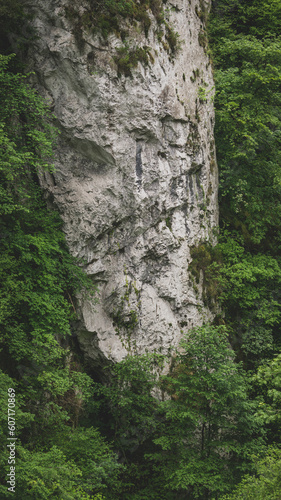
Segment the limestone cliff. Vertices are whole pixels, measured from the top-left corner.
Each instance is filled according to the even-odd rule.
[[[34,82],[45,97],[49,99],[61,133],[57,144],[54,175],[44,175],[43,183],[61,214],[70,251],[85,261],[85,269],[99,286],[99,305],[78,297],[81,320],[77,328],[79,342],[89,361],[96,363],[102,357],[119,360],[125,355],[127,349],[135,349],[138,353],[155,349],[165,351],[178,344],[183,330],[200,323],[211,314],[203,304],[201,291],[196,290],[189,272],[190,248],[197,243],[211,239],[212,229],[218,222],[217,195],[217,177],[213,136],[214,112],[211,97],[213,93],[212,69],[207,51],[204,29],[204,14],[209,7],[209,1],[183,0],[167,1],[164,5],[165,21],[161,38],[155,17],[151,11],[147,10],[150,21],[145,33],[139,24],[122,20],[127,30],[125,43],[116,31],[109,33],[106,41],[99,32],[80,25],[77,36],[77,19],[66,14],[69,2],[65,0],[29,0],[28,5],[34,15],[32,23],[38,34],[29,48],[28,59],[31,68],[35,71]],[[119,68],[117,56],[122,47],[129,52],[137,43],[148,55],[126,71]],[[170,25],[176,35],[177,47],[168,47],[166,32]],[[81,18],[89,7],[89,3],[73,1]]]

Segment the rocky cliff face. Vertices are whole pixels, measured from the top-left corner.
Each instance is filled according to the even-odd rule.
[[[151,23],[145,34],[140,24],[122,20],[128,32],[125,44],[117,33],[110,33],[107,39],[80,24],[78,37],[74,16],[66,15],[68,2],[63,0],[28,0],[29,7],[35,14],[32,23],[38,35],[29,50],[28,59],[35,72],[34,81],[41,93],[50,100],[61,133],[57,145],[54,175],[44,175],[43,184],[51,195],[64,220],[64,228],[71,253],[85,260],[85,269],[99,286],[99,303],[95,304],[88,299],[78,298],[81,320],[77,328],[78,339],[89,361],[96,364],[102,357],[119,360],[131,349],[139,353],[156,349],[165,352],[178,343],[183,331],[206,320],[211,314],[202,302],[202,290],[196,290],[188,269],[191,247],[211,238],[212,228],[218,224],[217,193],[217,178],[213,135],[214,113],[211,99],[213,82],[210,62],[206,50],[203,13],[209,8],[209,1],[183,0],[168,1],[164,4],[166,24],[161,39],[155,16],[147,10]],[[133,67],[122,72],[116,56],[122,47],[129,53],[134,44],[144,48],[149,60],[136,62]],[[177,47],[169,47],[164,34],[171,25],[177,40]],[[89,3],[81,1],[77,6],[77,15],[82,16]]]

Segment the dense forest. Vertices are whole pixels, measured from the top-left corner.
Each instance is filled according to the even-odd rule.
[[[38,179],[42,170],[52,170],[52,151],[57,132],[47,105],[29,85],[22,59],[10,47],[8,34],[17,33],[18,53],[22,54],[34,33],[20,32],[26,15],[19,0],[1,1],[0,6],[0,193],[0,274],[0,385],[1,411],[0,499],[117,500],[192,500],[281,499],[281,447],[280,418],[281,402],[281,87],[281,0],[214,0],[207,20],[208,52],[214,66],[216,123],[215,133],[220,179],[220,227],[217,246],[213,247],[204,243],[193,249],[193,262],[190,269],[195,278],[201,270],[204,274],[206,303],[217,311],[214,323],[184,333],[179,352],[170,359],[158,354],[131,356],[113,366],[106,366],[101,376],[88,370],[71,329],[76,316],[74,295],[78,292],[96,295],[96,288],[68,252],[59,215],[48,205]],[[102,20],[106,23],[106,9],[118,18],[138,1],[112,0],[105,2]],[[161,2],[139,1],[144,10],[156,8],[161,18]],[[10,475],[15,460],[13,442],[16,449],[16,488]],[[171,370],[164,376],[162,367],[168,363]],[[15,433],[18,440],[9,439]],[[204,10],[198,14],[208,16]]]

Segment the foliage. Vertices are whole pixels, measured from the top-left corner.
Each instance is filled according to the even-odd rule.
[[[173,26],[165,19],[165,14],[162,0],[106,0],[102,2],[95,0],[90,0],[81,14],[78,5],[72,2],[67,5],[65,9],[67,18],[72,22],[75,36],[82,50],[85,43],[83,34],[85,30],[95,35],[98,34],[102,35],[103,39],[107,40],[109,35],[113,33],[121,39],[123,43],[117,50],[113,59],[117,66],[117,71],[119,75],[132,76],[132,69],[137,67],[138,62],[147,65],[154,62],[152,54],[152,48],[145,45],[138,45],[135,39],[131,32],[132,27],[136,29],[140,28],[144,33],[147,38],[151,22],[151,16],[153,15],[157,24],[156,32],[159,43],[161,41],[165,50],[173,57],[180,48],[180,42],[178,33],[174,30]]]
[[[281,367],[280,363],[281,359],[281,355],[279,352],[274,358],[268,361],[264,361],[259,367],[256,373],[252,377],[252,381],[255,386],[257,393],[260,394],[260,400],[257,414],[264,426],[270,426],[272,438],[275,442],[280,440],[280,426],[281,386]]]
[[[214,310],[217,311],[219,301],[223,288],[223,282],[221,274],[222,258],[222,254],[220,246],[213,247],[210,243],[201,242],[197,245],[191,247],[190,253],[192,258],[192,261],[189,266],[189,270],[195,281],[194,286],[195,290],[200,282],[201,276],[202,278],[203,296],[202,297],[205,305]]]
[[[227,2],[223,1],[216,2],[212,21],[209,26],[216,67],[215,77],[216,85],[216,140],[220,173],[220,185],[221,211],[224,221],[239,229],[243,236],[246,245],[252,250],[260,249],[274,252],[278,251],[280,244],[280,215],[281,211],[280,198],[280,116],[281,42],[278,30],[274,33],[275,23],[269,23],[268,15],[270,10],[276,21],[280,8],[279,0],[270,4],[266,1],[258,2]],[[226,13],[221,20],[222,11]]]
[[[21,386],[9,377],[0,372],[0,400],[2,412],[0,416],[1,438],[0,442],[1,454],[0,494],[1,498],[32,499],[50,499],[54,498],[71,500],[92,499],[93,491],[97,494],[108,488],[113,488],[118,480],[118,476],[121,466],[117,463],[115,454],[96,429],[90,428],[79,428],[73,429],[60,423],[59,406],[52,423],[52,431],[40,423],[40,409],[42,412],[42,401],[39,410],[34,407],[34,414],[27,411],[30,405],[26,404],[26,399],[30,394],[22,394]],[[8,495],[5,475],[8,471],[7,430],[7,396],[9,386],[16,390],[16,433],[17,437],[16,446],[16,494]],[[47,398],[51,404],[54,400],[54,393],[50,392]],[[58,385],[56,390],[62,393],[66,390]],[[33,398],[38,396],[33,385]],[[34,430],[34,419],[38,429],[36,433]],[[28,378],[29,384],[33,384],[33,380]],[[53,411],[49,409],[50,419]],[[46,436],[40,438],[39,433]],[[82,390],[86,393],[84,384]],[[62,377],[60,382],[65,383]]]
[[[20,0],[10,0],[7,4],[6,0],[0,0],[0,48],[1,52],[5,53],[9,50],[9,46],[8,35],[12,32],[19,32],[19,28],[22,23],[22,21],[25,16],[22,3]]]
[[[217,91],[216,97],[217,107],[217,126],[219,161],[221,172],[221,206],[225,218],[240,228],[247,245],[260,244],[275,251],[280,247],[279,234],[281,206],[280,201],[280,114],[278,108],[281,96],[279,89],[281,80],[281,42],[274,43],[245,40],[231,41],[231,49],[225,44],[225,50],[233,64],[231,68],[218,71],[216,79]],[[239,61],[239,57],[243,59],[242,67],[238,68]]]
[[[212,251],[213,259],[206,267],[205,274],[215,288],[219,301],[225,312],[224,319],[232,329],[231,341],[237,352],[248,366],[259,361],[264,357],[272,355],[274,351],[280,345],[280,296],[281,272],[279,259],[262,253],[254,254],[245,250],[240,238],[236,235],[225,231],[220,237],[218,246]]]
[[[148,46],[143,46],[145,47],[130,48],[127,43],[123,45],[123,46],[117,49],[116,54],[114,60],[117,65],[118,73],[127,76],[132,76],[131,70],[137,67],[138,63],[139,62],[143,63],[146,67],[150,62],[154,62],[153,56],[152,56]]]
[[[159,436],[154,441],[162,450],[150,455],[155,467],[161,470],[165,478],[165,486],[181,494],[187,491],[191,498],[208,498],[228,490],[239,479],[241,472],[247,465],[247,453],[252,449],[259,449],[260,443],[254,436],[259,427],[254,413],[255,405],[248,399],[246,379],[241,367],[234,362],[234,354],[228,342],[227,333],[223,327],[206,326],[191,331],[184,337],[170,374],[162,378],[162,387],[171,397],[161,404],[166,415],[160,428]]]
[[[24,500],[37,499],[47,500],[53,498],[59,500],[75,500],[79,498],[79,492],[76,486],[82,475],[81,471],[71,462],[67,462],[62,452],[55,445],[48,451],[31,452],[19,446],[17,448],[18,453],[17,464],[17,482],[16,493],[13,498]]]
[[[225,312],[225,321],[232,329],[232,344],[247,368],[253,368],[266,356],[272,356],[280,344],[280,256],[281,198],[280,183],[281,177],[280,108],[281,58],[280,15],[281,1],[215,0],[208,28],[215,68],[216,94],[215,98],[216,116],[215,134],[220,177],[220,188],[219,192],[221,236],[218,251],[220,258],[217,262],[212,261],[206,275],[212,273],[220,267],[217,282],[221,305]]]
[[[109,425],[113,434],[115,443],[118,443],[118,449],[126,456],[127,451],[141,444],[152,434],[156,425],[155,416],[157,405],[157,401],[153,395],[152,392],[156,385],[157,373],[162,364],[164,358],[160,355],[148,355],[136,356],[130,355],[124,360],[116,364],[109,369],[108,378],[108,383],[104,386],[100,386],[99,390],[99,394],[103,396],[109,408],[111,417]]]
[[[163,365],[163,356],[147,354],[139,356],[128,355],[126,359],[107,368],[107,384],[96,384],[96,397],[100,403],[96,417],[101,429],[109,438],[113,440],[119,452],[121,460],[126,466],[121,472],[119,483],[112,489],[106,493],[106,498],[113,500],[117,498],[143,500],[152,498],[159,499],[163,498],[163,492],[160,478],[153,471],[144,456],[144,452],[152,445],[152,438],[158,425],[157,415],[158,407],[157,373]]]
[[[91,427],[89,428],[80,427],[73,430],[65,428],[63,432],[58,435],[56,441],[58,447],[62,450],[68,461],[73,462],[81,471],[83,478],[83,488],[87,491],[94,495],[108,490],[116,493],[116,486],[118,483],[118,477],[120,473],[125,468],[117,460],[116,455],[97,429]]]
[[[71,336],[71,320],[76,317],[72,297],[76,289],[96,291],[68,253],[58,214],[48,209],[40,188],[40,174],[46,169],[52,171],[52,147],[56,134],[48,107],[29,86],[25,76],[14,72],[13,56],[0,56],[0,322],[1,361],[0,384],[1,469],[0,478],[0,497],[7,498],[7,387],[15,387],[17,396],[17,487],[15,499],[148,500],[209,499],[228,494],[225,498],[280,498],[280,449],[264,448],[265,432],[269,442],[280,440],[280,230],[280,81],[281,75],[280,0],[215,0],[208,30],[215,63],[216,95],[216,138],[220,173],[221,235],[216,248],[201,243],[192,249],[190,270],[196,284],[202,277],[205,303],[216,309],[219,300],[227,327],[207,325],[187,333],[177,353],[169,360],[157,355],[129,356],[121,362],[106,368],[106,383],[97,383],[87,374]],[[140,60],[145,65],[153,61],[149,46],[131,45],[130,28],[139,26],[147,36],[153,14],[157,22],[158,39],[172,56],[179,47],[178,36],[166,19],[160,0],[92,0],[81,12],[73,3],[66,8],[77,38],[83,49],[83,29],[107,38],[112,32],[119,36],[124,44],[116,51],[115,60],[119,73],[129,76]],[[0,0],[3,33],[18,29],[23,15],[20,2],[13,0],[9,8]],[[203,23],[207,20],[206,4],[200,1],[197,14]],[[229,340],[246,369],[256,369],[248,375],[236,361]],[[198,96],[202,104],[206,101],[209,90],[201,86]],[[207,47],[206,32],[199,31],[199,42]],[[132,328],[136,322],[135,310],[128,315]],[[235,491],[231,492],[242,476],[248,473]]]
[[[134,0],[106,0],[102,2],[95,0],[90,0],[88,9],[86,9],[81,18],[76,25],[76,30],[84,28],[91,30],[95,33],[100,32],[106,40],[110,33],[114,32],[119,34],[122,21],[127,19],[131,22],[139,22],[147,36],[151,22],[148,12],[150,9],[160,24],[163,20],[162,6],[160,0],[141,0],[139,3]],[[77,10],[73,4],[65,9],[68,16],[73,19],[77,16]],[[125,28],[126,34],[129,28]]]
[[[23,362],[27,357],[30,362],[43,366],[61,357],[63,353],[59,340],[70,333],[69,321],[72,307],[70,297],[75,289],[84,286],[90,287],[91,283],[74,262],[68,253],[61,227],[61,221],[56,212],[48,210],[42,196],[38,181],[38,173],[49,166],[52,153],[52,142],[54,138],[54,130],[48,123],[48,114],[47,107],[36,94],[24,81],[24,76],[6,71],[11,56],[0,56],[0,131],[1,151],[0,185],[1,199],[0,205],[1,257],[1,283],[0,340],[6,347],[14,360]]]
[[[281,450],[277,448],[270,448],[264,458],[259,457],[255,457],[256,467],[256,474],[252,476],[246,475],[242,481],[231,495],[224,496],[221,500],[264,500],[262,499],[271,500],[279,500],[281,493],[280,473],[281,469]]]
[[[71,452],[67,455],[55,444],[48,450],[30,451],[17,443],[16,476],[16,484],[15,493],[7,493],[7,487],[0,486],[1,498],[24,500],[38,499],[47,500],[55,499],[60,500],[89,500],[106,498],[99,492],[107,487],[105,483],[108,479],[109,486],[113,484],[116,479],[117,472],[120,467],[116,462],[112,453],[102,440],[98,432],[90,428],[86,433],[82,428],[78,439],[82,438],[82,443],[75,442],[75,432],[73,437],[70,432],[63,436],[66,441],[67,437],[74,444],[74,448],[82,467],[77,464],[77,456],[70,458]],[[90,442],[85,443],[86,437]],[[83,458],[88,461],[83,463]],[[96,460],[92,460],[94,454]]]
[[[279,365],[280,361],[280,279],[281,275],[280,248],[281,197],[280,186],[281,173],[280,164],[280,114],[281,52],[280,21],[281,1],[214,0],[208,28],[215,68],[216,94],[215,98],[216,116],[215,134],[220,175],[220,192],[221,234],[214,259],[210,260],[204,272],[206,276],[216,272],[220,304],[224,312],[224,321],[231,329],[231,343],[246,368],[255,370],[250,376],[252,382],[251,397],[257,400],[256,418],[262,428],[266,430],[269,443],[280,441],[279,417],[280,403]],[[279,498],[279,472],[280,452],[274,451],[255,460],[257,467],[257,476],[247,476],[233,494],[223,498]]]
[[[101,407],[102,415],[108,412],[107,424],[110,428],[109,436],[113,438],[127,465],[121,476],[122,486],[119,498],[130,499],[165,498],[169,499],[184,498],[188,494],[191,499],[196,498],[204,499],[230,490],[240,477],[242,473],[251,469],[250,462],[246,456],[251,452],[259,452],[263,447],[260,419],[255,415],[257,405],[249,400],[245,374],[239,365],[234,362],[234,354],[229,345],[226,332],[223,327],[206,326],[188,333],[181,344],[179,352],[173,357],[169,374],[160,376],[159,370],[163,365],[167,368],[168,359],[153,355],[131,356],[111,368],[111,377],[106,386],[100,386],[98,391],[103,400]]]
[[[95,288],[68,252],[61,227],[62,223],[57,213],[48,209],[40,188],[39,177],[45,169],[51,170],[52,148],[56,132],[50,124],[51,117],[46,104],[26,82],[26,77],[10,70],[9,65],[13,57],[0,55],[0,218],[1,276],[0,297],[1,301],[0,318],[1,365],[4,372],[0,372],[1,424],[1,448],[2,452],[0,489],[3,499],[8,495],[5,473],[7,468],[7,388],[16,388],[17,488],[16,498],[61,498],[70,499],[91,498],[81,486],[84,474],[88,477],[89,471],[76,465],[70,456],[66,457],[57,446],[59,432],[68,440],[72,431],[69,426],[76,428],[92,394],[92,381],[71,351],[71,338],[70,321],[76,316],[71,295],[78,289],[82,292],[95,294]],[[92,475],[100,477],[96,493],[119,472],[116,458],[96,431],[88,429],[85,433],[92,441],[92,445],[100,448],[100,454],[94,458]],[[87,488],[94,488],[91,482]]]

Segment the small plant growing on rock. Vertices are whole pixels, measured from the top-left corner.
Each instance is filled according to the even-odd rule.
[[[116,63],[118,75],[124,74],[126,76],[132,76],[131,70],[137,67],[139,61],[146,67],[150,62],[153,63],[154,59],[150,51],[150,48],[147,46],[132,48],[130,48],[126,42],[122,47],[118,48],[114,57],[114,62]]]

